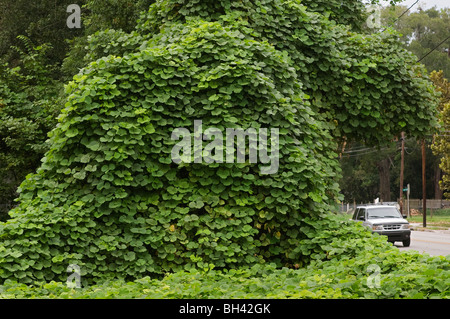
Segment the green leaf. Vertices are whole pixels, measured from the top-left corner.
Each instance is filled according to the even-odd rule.
[[[152,124],[148,124],[144,129],[144,130],[147,134],[151,134],[155,133],[155,129]]]
[[[73,177],[80,180],[84,180],[86,177],[86,172],[87,171],[83,170],[79,172],[78,172],[73,175]]]
[[[79,133],[78,129],[76,128],[69,128],[66,132],[66,136],[70,138],[72,138],[78,135]]]
[[[88,148],[93,151],[95,151],[99,150],[101,145],[99,141],[93,140],[89,142],[86,146]]]
[[[82,156],[80,160],[81,163],[88,163],[90,160],[90,155],[88,154],[86,154]]]

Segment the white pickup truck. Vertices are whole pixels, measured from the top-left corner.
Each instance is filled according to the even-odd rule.
[[[352,220],[360,222],[365,226],[369,228],[374,232],[388,237],[388,241],[393,243],[396,241],[402,241],[404,247],[409,247],[411,239],[410,237],[411,231],[409,222],[403,217],[395,206],[379,205],[363,205],[357,207],[353,215]]]

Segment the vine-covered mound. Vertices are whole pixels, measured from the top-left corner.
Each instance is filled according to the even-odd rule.
[[[135,33],[107,31],[93,38],[89,57],[96,59],[67,86],[68,100],[57,127],[51,134],[51,147],[38,171],[27,178],[20,187],[19,206],[11,212],[12,219],[0,225],[0,278],[29,282],[67,279],[67,265],[78,264],[84,279],[98,281],[107,278],[133,278],[198,267],[234,268],[269,261],[280,265],[303,265],[318,254],[313,238],[321,236],[311,226],[311,221],[322,219],[338,196],[338,165],[334,141],[338,137],[376,142],[390,139],[404,128],[420,135],[430,127],[433,112],[431,91],[409,55],[399,48],[391,36],[360,36],[320,14],[310,12],[298,1],[268,0],[258,1],[200,1],[167,0],[156,2],[142,18]],[[214,137],[225,147],[227,129],[253,129],[257,132],[267,129],[271,134],[267,149],[277,167],[270,175],[263,171],[271,163],[249,160],[255,150],[249,140],[245,163],[239,163],[238,158],[226,163],[204,161],[185,163],[173,160],[171,153],[180,141],[172,138],[177,129],[190,133],[193,141],[200,140],[194,124],[202,123],[202,134],[213,127],[224,135]],[[277,141],[271,129],[279,130],[279,156],[273,151]],[[202,142],[206,150],[211,140],[206,139]],[[223,149],[223,158],[234,149]],[[214,157],[221,154],[216,147]],[[194,149],[192,159],[199,155]]]
[[[188,24],[175,24],[167,28],[158,39],[143,46],[138,52],[122,57],[111,56],[96,61],[67,87],[69,97],[58,126],[51,136],[52,148],[43,160],[42,167],[21,185],[20,206],[10,213],[14,218],[1,226],[3,246],[0,250],[0,268],[3,279],[15,277],[23,281],[67,278],[66,267],[70,264],[78,264],[86,278],[115,277],[136,277],[208,264],[227,268],[269,260],[284,264],[302,262],[302,248],[299,243],[303,217],[323,214],[336,193],[336,186],[333,180],[337,167],[329,136],[309,107],[288,57],[266,43],[246,39],[239,30],[212,22],[195,21]],[[176,128],[185,128],[193,133],[195,120],[201,120],[204,129],[215,127],[225,132],[227,128],[279,128],[279,169],[273,174],[262,174],[263,163],[173,163],[171,152],[176,142],[170,137]]]

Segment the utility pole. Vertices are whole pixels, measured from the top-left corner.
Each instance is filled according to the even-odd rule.
[[[426,139],[422,140],[422,182],[423,202],[423,227],[426,227],[426,213],[427,215],[426,206],[426,159],[426,155],[425,140]]]
[[[404,164],[405,144],[405,134],[406,133],[402,132],[401,137],[402,146],[401,147],[401,155],[400,182],[400,212],[402,216],[403,214],[403,190],[404,170]]]

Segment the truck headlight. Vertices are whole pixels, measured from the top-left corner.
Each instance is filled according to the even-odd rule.
[[[381,225],[373,225],[372,228],[372,230],[383,230],[383,226]]]
[[[401,229],[410,229],[410,225],[408,224],[403,224],[401,227]]]

